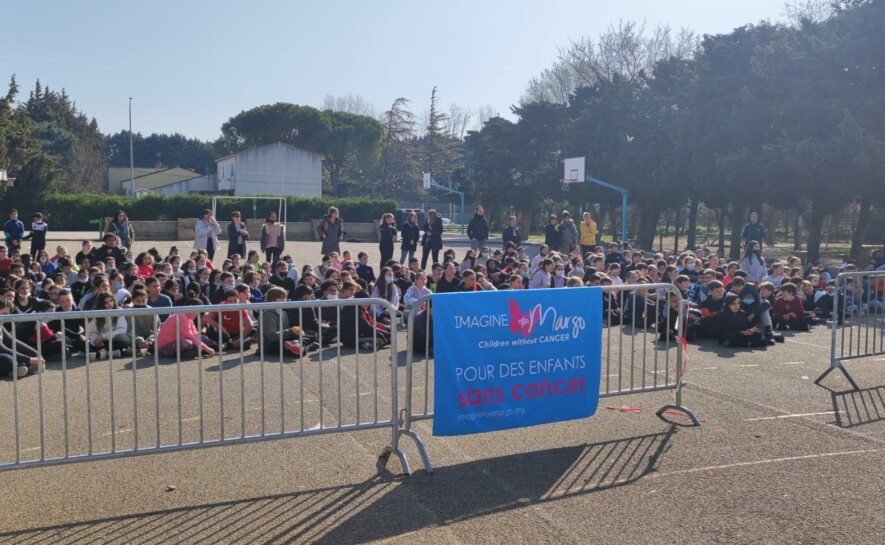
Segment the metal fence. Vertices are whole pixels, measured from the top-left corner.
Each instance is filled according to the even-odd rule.
[[[833,294],[832,326],[830,367],[814,381],[818,384],[833,371],[839,369],[855,390],[860,389],[855,380],[843,365],[846,361],[875,356],[885,355],[885,271],[866,271],[864,272],[843,272],[836,277],[836,288]]]
[[[396,324],[396,309],[382,299],[351,299],[345,300],[109,310],[82,312],[8,315],[0,317],[4,355],[31,369],[33,376],[18,377],[13,363],[11,380],[0,382],[0,469],[70,462],[366,429],[391,428],[391,442],[382,449],[377,463],[383,466],[394,453],[407,469],[406,457],[394,444],[398,437],[397,334],[386,335],[374,326],[368,335],[365,326],[374,317],[385,317]],[[59,337],[36,342],[36,359],[49,359],[45,367],[28,361],[27,338],[15,339],[30,324],[39,332],[43,323],[53,321],[63,333],[93,320],[125,320],[130,337],[109,337],[101,352],[90,348],[90,340],[72,335],[57,344]],[[223,326],[203,346],[189,351],[186,323],[192,319],[198,333],[209,319],[220,321],[234,312],[241,332],[253,320],[257,335],[251,347],[243,341],[211,356],[212,344],[225,345]],[[144,346],[136,335],[136,320],[163,315],[176,322],[174,347],[159,346],[156,320]],[[308,313],[336,324],[310,333]],[[277,346],[262,341],[272,323],[281,329]],[[300,338],[303,347],[299,356],[284,337]],[[300,331],[284,329],[290,316],[304,326]],[[81,356],[71,357],[69,350],[79,344]],[[315,351],[303,349],[315,338]]]
[[[659,408],[657,415],[663,418],[666,412],[676,411],[685,415],[695,426],[700,424],[692,412],[683,405],[682,394],[685,350],[684,335],[688,313],[688,301],[680,300],[677,323],[671,323],[670,313],[660,311],[671,293],[679,293],[672,284],[641,284],[643,285],[603,286],[603,298],[608,300],[603,311],[602,367],[600,385],[600,398],[669,390],[673,390],[674,402]],[[417,301],[407,319],[406,375],[404,381],[405,398],[402,404],[401,427],[393,444],[396,449],[402,437],[409,437],[414,441],[426,471],[432,473],[432,465],[423,442],[413,427],[414,422],[433,418],[433,382],[432,321],[431,317],[432,296],[425,296]],[[676,332],[674,336],[665,335],[664,340],[658,341],[660,327]],[[593,289],[589,288],[563,288],[568,289]]]

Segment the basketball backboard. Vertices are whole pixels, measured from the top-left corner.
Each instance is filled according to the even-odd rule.
[[[424,172],[423,175],[423,188],[428,191],[431,187],[431,173]]]
[[[563,184],[580,183],[585,182],[585,157],[577,157],[573,158],[568,158],[564,159],[564,169]]]

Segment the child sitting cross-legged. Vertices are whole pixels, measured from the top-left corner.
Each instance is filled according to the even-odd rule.
[[[204,338],[197,329],[194,322],[200,313],[197,308],[189,312],[182,312],[170,315],[161,325],[157,335],[158,355],[165,357],[184,357],[193,358],[200,354],[211,357],[215,355],[215,350],[207,344],[208,338]],[[201,300],[196,298],[190,298],[184,306],[193,307],[203,305]]]
[[[286,311],[280,311],[275,308],[261,311],[260,320],[260,334],[265,355],[282,355],[285,351],[297,357],[302,356],[302,346],[300,341],[301,327],[297,326],[290,327]],[[265,302],[274,303],[286,301],[289,293],[284,288],[275,286],[269,289],[265,294]]]
[[[746,312],[741,309],[741,298],[733,293],[728,293],[725,297],[725,305],[719,316],[719,325],[720,343],[725,347],[765,347],[767,343],[762,333],[755,327],[750,326]]]
[[[809,328],[805,310],[800,300],[796,297],[797,289],[795,285],[791,283],[784,283],[781,287],[779,296],[776,299],[772,307],[772,321],[775,329],[784,330],[808,331]]]

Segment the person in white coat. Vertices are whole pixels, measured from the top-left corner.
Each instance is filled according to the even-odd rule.
[[[213,216],[212,211],[208,209],[204,209],[194,227],[195,235],[194,249],[198,250],[205,249],[208,255],[209,261],[213,260],[216,251],[219,247],[218,234],[220,234],[222,229],[220,225]]]

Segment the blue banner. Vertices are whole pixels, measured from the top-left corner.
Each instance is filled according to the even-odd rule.
[[[523,427],[592,416],[597,409],[601,368],[602,322],[602,289],[597,287],[438,294],[433,296],[434,374],[434,435],[460,435]]]

